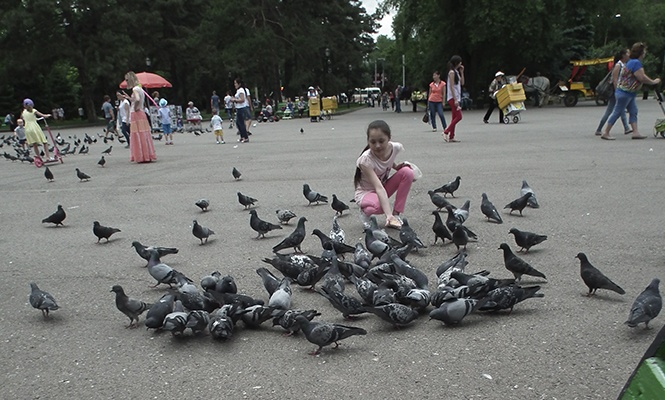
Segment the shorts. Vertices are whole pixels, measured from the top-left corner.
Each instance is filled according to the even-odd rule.
[[[219,129],[214,131],[215,136],[217,136],[222,137],[223,135],[223,129]]]
[[[115,121],[110,118],[105,118],[107,124],[106,127],[107,131],[111,130],[115,130]]]
[[[172,133],[171,129],[171,125],[169,124],[162,124],[162,129],[164,134],[170,134]]]
[[[18,140],[18,141],[20,145],[24,145],[27,141],[27,139],[25,138],[21,139]]]

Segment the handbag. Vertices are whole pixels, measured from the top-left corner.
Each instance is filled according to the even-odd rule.
[[[615,88],[612,82],[612,71],[610,71],[599,83],[596,87],[595,92],[598,98],[606,100],[612,97]]]
[[[423,123],[424,123],[428,124],[429,122],[429,116],[428,112],[425,112],[425,113],[422,119]]]
[[[407,165],[412,169],[413,173],[413,180],[414,182],[422,178],[423,175],[421,170],[413,163],[408,161],[404,161],[403,164]]]

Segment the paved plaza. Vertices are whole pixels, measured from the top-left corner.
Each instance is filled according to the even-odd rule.
[[[215,144],[214,135],[175,134],[173,147],[155,141],[158,161],[148,164],[129,163],[129,151],[116,142],[104,168],[96,164],[106,146],[98,140],[87,155],[70,155],[52,169],[56,181],[48,183],[43,170],[24,163],[0,160],[0,245],[1,263],[0,298],[2,399],[215,398],[384,399],[402,397],[434,399],[614,399],[665,320],[664,314],[654,320],[650,331],[624,326],[632,301],[654,277],[665,278],[663,249],[665,140],[652,137],[654,119],[663,117],[656,101],[639,101],[641,133],[650,136],[645,140],[631,140],[616,126],[613,143],[592,135],[604,110],[587,101],[569,109],[559,105],[523,111],[520,124],[499,125],[494,114],[489,125],[482,122],[484,110],[466,111],[456,133],[460,143],[444,143],[440,134],[421,122],[422,113],[383,111],[379,108],[366,108],[316,124],[304,118],[252,126],[251,143],[237,144],[235,132],[225,128],[225,144]],[[498,246],[504,241],[516,250],[510,227],[548,235],[548,240],[521,256],[549,279],[525,277],[523,284],[541,284],[544,297],[518,304],[512,313],[474,314],[453,328],[424,316],[400,330],[369,314],[347,322],[321,295],[294,286],[293,307],[318,309],[321,320],[366,328],[369,334],[345,339],[337,350],[327,346],[319,357],[306,354],[316,348],[301,335],[286,337],[269,322],[259,329],[245,329],[241,323],[230,341],[217,342],[206,336],[175,338],[167,333],[125,328],[129,320],[116,309],[111,286],[121,284],[129,296],[155,303],[167,289],[149,287],[155,283],[130,243],[179,247],[179,253],[162,259],[197,282],[214,270],[234,276],[240,292],[269,300],[255,269],[269,266],[260,260],[272,256],[271,248],[294,229],[295,221],[259,240],[249,226],[249,213],[237,202],[237,191],[259,199],[256,209],[260,218],[277,223],[274,210],[286,208],[308,219],[303,251],[320,256],[321,246],[312,229],[330,230],[334,212],[329,205],[308,206],[301,190],[305,182],[318,192],[347,201],[352,198],[355,161],[366,143],[365,131],[369,121],[384,118],[392,128],[393,140],[404,144],[406,151],[399,160],[417,163],[425,176],[413,184],[405,213],[412,227],[429,247],[407,257],[410,263],[425,272],[434,291],[437,266],[457,253],[454,244],[433,244],[431,205],[427,192],[461,175],[461,185],[451,202],[458,206],[471,199],[471,214],[465,225],[478,234],[478,241],[469,243],[467,271],[491,270],[491,277],[510,278]],[[480,211],[481,194],[485,192],[499,209],[519,196],[523,178],[535,189],[541,208],[525,210],[523,218],[501,209],[504,224],[488,223]],[[628,292],[623,296],[603,290],[589,299],[579,273],[578,251],[586,253],[592,263]],[[54,295],[61,307],[46,320],[28,304],[30,281]],[[356,206],[338,220],[352,246],[363,236]],[[93,221],[123,230],[100,245],[92,232]],[[193,219],[217,232],[203,247],[191,232]],[[39,223],[61,204],[67,212],[64,228]],[[100,133],[100,127],[60,130],[64,138]],[[193,204],[202,197],[210,200],[210,211],[203,213]],[[78,182],[75,167],[91,176],[90,182]],[[236,166],[243,178],[235,182],[230,171]],[[350,283],[346,292],[356,294]]]

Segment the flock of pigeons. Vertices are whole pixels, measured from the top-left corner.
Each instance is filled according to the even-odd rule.
[[[231,339],[240,321],[246,327],[255,328],[268,321],[284,330],[287,336],[302,331],[308,341],[318,346],[311,354],[319,354],[324,346],[334,345],[351,336],[368,334],[363,328],[321,321],[315,318],[321,315],[316,309],[292,309],[293,286],[300,286],[321,295],[347,320],[369,312],[397,328],[408,325],[424,314],[447,325],[457,325],[470,313],[510,311],[519,303],[531,298],[544,297],[540,285],[521,286],[523,275],[545,280],[546,276],[516,254],[507,243],[500,243],[505,267],[515,278],[497,279],[489,276],[489,271],[467,272],[467,243],[478,236],[464,225],[469,216],[469,200],[459,209],[448,201],[460,187],[461,177],[427,193],[435,207],[433,229],[436,244],[439,239],[452,242],[459,250],[456,255],[442,263],[436,270],[436,283],[431,286],[428,276],[407,260],[409,254],[427,247],[404,217],[398,237],[393,237],[380,227],[374,215],[364,226],[364,241],[349,245],[338,220],[350,207],[333,195],[330,204],[335,213],[329,235],[316,228],[311,232],[321,240],[321,255],[303,254],[300,246],[307,234],[305,225],[307,218],[284,209],[276,210],[275,223],[261,219],[253,207],[258,200],[240,192],[237,193],[239,204],[249,211],[249,225],[261,241],[274,230],[282,230],[298,217],[294,230],[272,247],[272,255],[262,260],[272,268],[260,267],[256,271],[266,291],[263,295],[252,296],[240,293],[232,276],[223,276],[217,271],[203,277],[198,288],[189,277],[162,261],[166,255],[178,253],[177,248],[144,245],[135,240],[132,244],[138,255],[146,261],[147,272],[156,281],[155,286],[168,285],[168,292],[155,302],[150,303],[128,297],[121,285],[112,286],[117,308],[131,320],[127,328],[138,327],[141,314],[147,311],[144,323],[147,328],[165,330],[177,336],[208,333],[213,339]],[[654,279],[634,301],[626,324],[632,327],[643,322],[648,330],[650,321],[658,315],[662,306],[658,279]],[[579,254],[581,276],[592,297],[598,289],[610,290],[622,295],[626,292],[592,265],[584,253]],[[31,283],[30,303],[48,318],[49,312],[59,309],[55,298]],[[504,206],[510,215],[517,210],[521,215],[527,207],[540,208],[534,192],[524,180],[520,197]],[[511,228],[519,252],[527,254],[531,248],[545,242],[547,236]],[[483,192],[480,210],[489,222],[503,223],[501,215]],[[327,204],[330,199],[304,183],[303,194],[309,205]],[[215,232],[193,220],[192,233],[204,246]],[[94,221],[93,232],[98,242],[121,231]],[[62,206],[58,205],[57,211],[41,221],[61,226],[67,215]],[[194,202],[204,214],[211,204],[206,198]],[[242,174],[233,167],[233,178],[240,181]],[[448,212],[445,222],[439,213],[444,209]]]

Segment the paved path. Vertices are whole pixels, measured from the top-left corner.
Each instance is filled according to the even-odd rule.
[[[254,126],[250,144],[236,144],[234,135],[226,130],[227,145],[215,145],[213,135],[176,135],[174,147],[156,141],[158,162],[142,165],[128,163],[128,150],[116,145],[103,170],[96,165],[104,144],[93,145],[89,155],[68,156],[63,164],[52,167],[56,182],[46,183],[42,168],[0,161],[0,202],[0,247],[3,278],[0,282],[0,318],[3,328],[1,377],[6,398],[346,398],[393,398],[397,395],[417,398],[502,399],[613,399],[663,323],[663,315],[653,321],[654,330],[630,329],[623,324],[633,300],[654,276],[663,278],[663,194],[665,142],[650,135],[654,120],[663,117],[655,101],[639,101],[640,121],[647,140],[633,142],[616,130],[617,141],[605,142],[592,135],[602,109],[585,102],[572,109],[558,106],[524,111],[519,125],[482,124],[483,111],[466,111],[457,131],[461,143],[447,144],[420,121],[422,114],[382,112],[379,108],[365,109],[321,123],[296,120]],[[489,269],[495,277],[509,277],[497,247],[503,241],[515,246],[508,230],[513,227],[549,235],[549,239],[523,257],[548,276],[548,281],[530,280],[543,286],[545,297],[520,304],[511,315],[473,315],[453,329],[423,317],[409,327],[396,330],[372,315],[346,322],[320,295],[296,288],[293,301],[295,307],[319,309],[323,320],[365,327],[369,335],[346,339],[337,351],[327,347],[319,358],[306,355],[315,348],[302,337],[284,338],[276,328],[239,329],[231,341],[219,344],[206,337],[175,339],[170,335],[123,328],[128,320],[116,310],[111,285],[122,284],[130,296],[155,302],[166,290],[149,288],[154,282],[130,245],[132,241],[180,247],[180,253],[163,260],[195,280],[215,270],[234,276],[242,293],[267,297],[255,272],[271,254],[270,248],[291,231],[289,226],[258,241],[236,196],[238,191],[258,198],[258,216],[272,221],[276,209],[286,207],[309,220],[307,229],[329,230],[333,213],[328,205],[308,206],[301,193],[303,182],[320,192],[351,200],[354,162],[365,144],[365,129],[370,120],[384,118],[393,128],[393,138],[405,145],[404,159],[417,163],[425,177],[414,184],[406,209],[412,227],[432,246],[409,258],[433,280],[437,265],[456,253],[453,245],[431,245],[432,207],[426,192],[460,175],[462,179],[455,205],[469,198],[473,207],[467,224],[480,238],[469,246],[470,271]],[[522,179],[526,179],[536,191],[542,208],[525,210],[524,217],[504,215],[504,225],[486,223],[478,207],[484,191],[499,208],[518,196]],[[628,292],[625,296],[601,291],[595,298],[586,298],[575,255],[580,251]],[[62,306],[47,322],[26,302],[31,280],[53,294]],[[122,229],[109,243],[97,244],[91,230],[93,220]],[[339,220],[351,243],[361,236],[361,227],[355,211]],[[193,218],[218,233],[203,247],[190,232]],[[68,213],[64,228],[47,227],[38,221],[55,211],[61,203]],[[321,250],[316,238],[308,235],[302,249],[317,255]],[[200,213],[193,203],[202,196],[211,200],[210,212]],[[93,177],[81,184],[74,173],[76,166]],[[234,165],[244,174],[237,183],[230,175]],[[63,136],[84,134],[80,129],[62,131]]]

